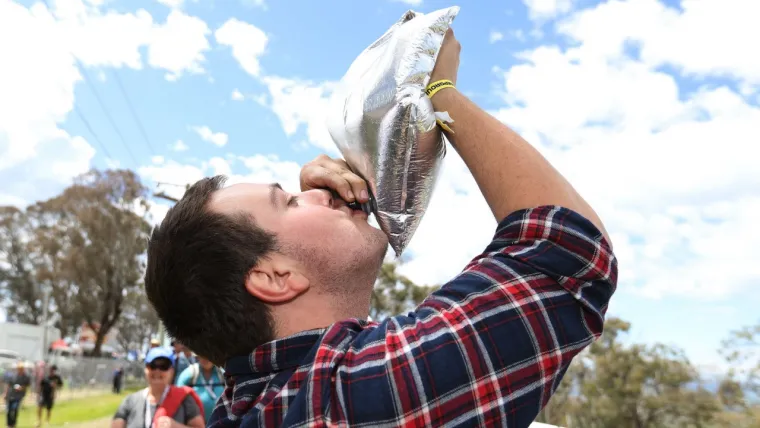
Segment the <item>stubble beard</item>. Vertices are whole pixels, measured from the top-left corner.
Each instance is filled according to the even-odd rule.
[[[362,314],[368,311],[372,291],[388,248],[386,235],[381,231],[373,228],[372,233],[364,234],[364,241],[358,249],[348,251],[340,255],[311,250],[298,246],[289,248],[289,252],[309,269],[312,274],[316,292],[327,296],[339,312],[348,311]]]

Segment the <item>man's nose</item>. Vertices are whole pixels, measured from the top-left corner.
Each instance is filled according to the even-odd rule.
[[[320,205],[330,207],[332,206],[332,194],[330,191],[323,189],[313,189],[301,193],[298,198],[307,203],[316,205]]]

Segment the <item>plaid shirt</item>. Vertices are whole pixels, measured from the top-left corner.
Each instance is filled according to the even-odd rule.
[[[227,362],[227,387],[212,416],[208,427],[307,427],[336,426],[367,427],[412,427],[472,426],[528,427],[556,389],[573,357],[601,334],[607,305],[617,282],[617,263],[609,245],[597,228],[578,214],[563,208],[548,206],[514,212],[498,225],[496,235],[484,252],[467,265],[463,272],[430,296],[411,314],[396,316],[379,323],[350,319],[322,329],[303,332],[256,347],[251,355],[233,358]]]

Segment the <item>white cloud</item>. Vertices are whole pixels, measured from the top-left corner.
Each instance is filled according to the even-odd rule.
[[[263,93],[262,94],[254,95],[251,97],[253,101],[260,105],[264,107],[268,107],[268,99],[267,94]]]
[[[182,140],[177,140],[172,146],[172,150],[179,152],[185,151],[189,148],[188,147]]]
[[[760,14],[760,2],[741,0],[682,0],[680,10],[671,8],[656,0],[638,0],[634,1],[613,1],[580,12],[558,26],[559,31],[583,43],[582,55],[603,58],[621,57],[631,45],[638,46],[642,61],[650,66],[670,65],[689,75],[700,77],[709,76],[719,76],[737,79],[743,84],[756,90],[760,84],[760,63],[755,56],[747,53],[756,51],[756,40],[760,40],[760,29],[756,19]]]
[[[59,0],[54,2],[52,17],[41,3],[36,4],[30,9],[38,20],[56,20],[52,31],[63,52],[72,53],[87,66],[129,67],[135,69],[141,69],[143,64],[141,49],[147,48],[147,61],[149,66],[167,71],[166,79],[175,80],[185,73],[203,73],[202,63],[206,60],[202,53],[210,49],[206,36],[211,33],[208,26],[198,18],[189,16],[176,9],[171,11],[164,24],[154,23],[152,16],[145,9],[140,9],[133,13],[119,13],[112,10],[104,12],[98,6],[78,0],[63,1]]]
[[[237,101],[243,101],[245,97],[236,87],[231,94],[231,99]]]
[[[228,142],[229,138],[227,134],[222,132],[214,132],[207,126],[196,126],[190,128],[194,131],[200,136],[202,140],[209,142],[219,147],[224,147]]]
[[[231,18],[215,31],[216,40],[220,45],[229,46],[232,50],[232,55],[238,62],[245,72],[255,77],[260,75],[260,68],[259,57],[264,54],[268,40],[267,35],[260,29],[251,24],[238,20],[235,18]]]
[[[157,155],[152,157],[151,160],[154,164],[162,164],[166,161],[165,160],[164,156]]]
[[[332,154],[339,153],[326,126],[326,113],[328,109],[329,97],[335,87],[335,83],[331,82],[316,83],[272,76],[261,78],[268,88],[271,99],[271,108],[280,120],[285,133],[289,136],[295,134],[301,125],[305,126],[308,140],[313,145]]]
[[[191,184],[204,177],[204,168],[193,165],[185,164],[181,164],[173,160],[169,160],[161,165],[149,165],[138,168],[139,175],[145,179],[152,181],[156,186],[155,188],[157,192],[163,192],[172,197],[179,198],[184,194],[186,184]]]
[[[163,5],[173,9],[180,8],[184,5],[184,0],[157,0],[157,2]]]
[[[393,1],[402,3],[413,6],[418,6],[422,5],[423,1],[424,0],[393,0]]]
[[[522,62],[503,73],[507,106],[493,113],[517,129],[551,161],[599,211],[613,237],[621,268],[621,288],[651,298],[674,296],[695,299],[719,299],[738,294],[760,279],[760,270],[755,262],[757,250],[752,247],[760,232],[750,217],[760,203],[760,180],[753,151],[760,131],[760,108],[729,87],[706,83],[696,91],[687,92],[679,77],[657,68],[664,63],[648,52],[670,45],[668,28],[678,27],[679,51],[662,57],[680,59],[683,70],[701,68],[683,52],[705,50],[701,27],[677,23],[696,10],[719,12],[686,0],[683,14],[648,0],[624,2],[611,2],[577,13],[558,25],[575,41],[573,49],[542,46],[519,56]],[[754,71],[746,63],[725,61],[726,68],[701,69],[707,75],[732,76],[738,81],[749,82]],[[744,43],[744,38],[723,27],[711,26],[724,47]],[[639,59],[623,48],[626,40],[638,41],[642,54]],[[736,9],[723,9],[720,14],[736,16],[751,12],[732,2]]]
[[[491,31],[489,35],[489,43],[495,43],[499,41],[503,40],[504,36],[502,32],[496,31]]]
[[[555,17],[561,14],[569,12],[573,6],[574,0],[522,0],[528,11],[530,18],[535,20],[550,19]]]
[[[75,85],[81,78],[53,20],[39,4],[31,11],[16,3],[0,0],[0,39],[12,42],[0,43],[0,56],[6,66],[0,67],[0,154],[0,178],[3,184],[0,194],[0,200],[20,205],[51,196],[69,183],[72,177],[86,171],[95,151],[82,137],[71,135],[57,126],[67,117],[73,106]]]
[[[148,63],[153,67],[167,70],[166,79],[172,81],[178,79],[184,73],[200,74],[205,71],[201,65],[205,60],[204,52],[209,50],[210,46],[206,36],[210,34],[210,30],[204,21],[196,17],[189,16],[178,10],[172,10],[168,16],[165,24],[154,28],[148,54]]]
[[[212,157],[208,162],[210,167],[213,171],[213,175],[226,175],[228,176],[232,174],[232,170],[230,164],[224,159],[220,157]]]
[[[298,192],[300,188],[299,180],[301,165],[295,162],[282,160],[276,155],[268,155],[259,154],[251,156],[237,156],[234,160],[235,164],[240,163],[244,167],[242,173],[233,174],[229,177],[228,184],[232,184],[248,182],[257,183],[271,183],[276,182],[281,184],[284,189],[293,192]]]
[[[494,234],[496,223],[472,176],[457,153],[449,147],[439,179],[427,211],[405,254],[412,257],[410,261],[401,266],[399,271],[419,284],[443,284],[458,274],[472,257],[481,253]]]
[[[172,205],[169,203],[163,201],[159,202],[150,201],[148,204],[149,208],[148,221],[155,225],[159,224],[162,219],[166,216],[166,214]]]

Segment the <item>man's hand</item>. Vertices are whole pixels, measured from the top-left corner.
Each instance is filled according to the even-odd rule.
[[[445,36],[433,70],[431,74],[430,83],[442,80],[449,80],[456,85],[461,47],[454,35],[453,29],[449,28]]]
[[[158,428],[174,428],[178,426],[179,426],[171,417],[167,416],[161,416],[158,420],[157,418],[156,424]]]
[[[338,159],[333,159],[325,155],[321,155],[305,165],[302,169],[300,175],[300,186],[302,191],[306,191],[314,189],[330,189],[335,191],[347,202],[357,202],[361,203],[368,202],[369,198],[367,187],[365,180],[353,173],[345,161]]]

